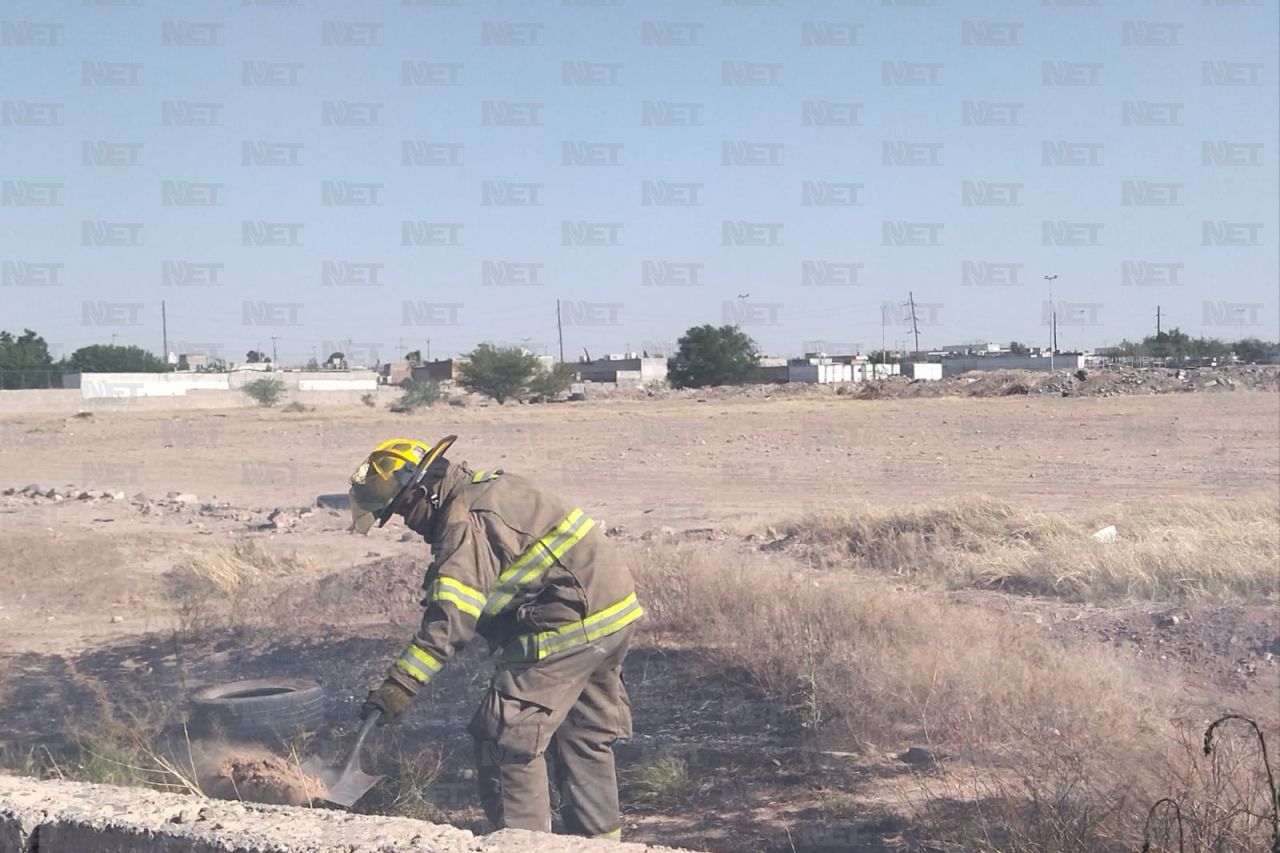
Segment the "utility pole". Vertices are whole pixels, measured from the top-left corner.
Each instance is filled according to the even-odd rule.
[[[1050,319],[1051,331],[1050,360],[1050,366],[1051,372],[1054,368],[1054,356],[1057,348],[1056,333],[1056,304],[1053,299],[1053,283],[1058,277],[1057,273],[1053,275],[1045,275],[1044,279],[1049,282]]]
[[[915,310],[913,292],[909,291],[909,303],[911,311],[911,318],[914,337],[914,353],[919,353],[919,348],[918,342],[919,332]]]
[[[273,345],[273,356],[272,361],[273,365],[278,365],[277,346],[277,340],[278,336],[272,335],[271,337]]]
[[[881,359],[882,366],[886,361],[887,355],[885,350],[886,344],[886,319],[887,311],[886,306],[883,302],[881,307],[882,321],[882,336]]]
[[[1161,306],[1157,305],[1156,316],[1156,335],[1158,339],[1161,334]]]
[[[431,361],[431,342],[430,338],[426,338],[426,361]]]
[[[564,352],[563,337],[561,315],[561,302],[558,298],[556,301],[556,313],[557,329],[559,345],[559,362],[564,363]]]
[[[167,321],[165,300],[162,300],[162,331],[163,347],[162,358],[165,363],[167,372],[169,365],[169,351],[167,335]]]

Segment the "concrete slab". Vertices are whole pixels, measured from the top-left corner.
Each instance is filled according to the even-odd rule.
[[[133,788],[0,776],[0,853],[248,853],[392,853],[399,850],[420,853],[637,853],[669,849],[508,830],[481,837],[460,829],[403,818],[355,815],[340,811],[219,801]]]

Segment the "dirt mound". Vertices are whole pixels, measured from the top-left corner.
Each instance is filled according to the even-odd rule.
[[[225,746],[209,756],[201,780],[204,791],[215,798],[285,805],[308,805],[324,792],[325,786],[320,778],[305,774],[299,765],[259,748]]]
[[[423,569],[421,560],[399,557],[379,559],[302,583],[293,583],[271,601],[268,610],[274,622],[287,624],[291,616],[299,616],[304,622],[346,626],[377,623],[409,624],[420,618],[422,593]]]

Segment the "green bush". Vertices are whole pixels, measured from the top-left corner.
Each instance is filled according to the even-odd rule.
[[[284,383],[280,380],[275,378],[264,377],[252,381],[243,386],[242,391],[256,402],[259,406],[268,407],[274,406],[283,396],[285,389]]]
[[[440,400],[443,395],[440,382],[433,379],[419,378],[405,380],[401,385],[403,392],[402,396],[396,407],[397,411],[411,412],[422,407],[429,407]],[[372,406],[374,402],[370,399],[366,404]]]
[[[574,365],[566,363],[554,364],[550,369],[542,368],[529,383],[529,392],[532,396],[553,399],[568,391],[577,376],[577,370]]]
[[[542,369],[538,358],[519,347],[498,347],[488,343],[482,343],[466,356],[467,360],[459,369],[459,383],[470,391],[483,394],[495,400],[501,405],[508,399],[519,397],[529,392],[530,384]]]

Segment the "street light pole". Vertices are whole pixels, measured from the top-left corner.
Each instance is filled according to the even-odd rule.
[[[1051,372],[1054,368],[1054,357],[1056,349],[1056,304],[1053,299],[1053,283],[1058,277],[1057,273],[1053,275],[1045,275],[1044,279],[1049,282],[1049,287],[1051,331],[1050,352],[1050,366]]]

